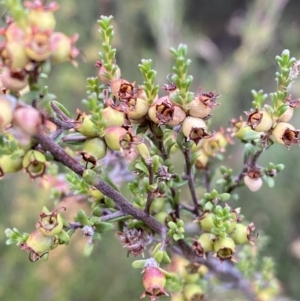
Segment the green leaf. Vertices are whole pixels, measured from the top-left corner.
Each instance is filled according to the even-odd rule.
[[[175,234],[177,233],[173,234],[173,238],[176,242],[177,241],[184,238],[184,235],[182,234]]]
[[[270,177],[266,177],[266,181],[269,188],[273,188],[275,184],[274,178]]]
[[[62,230],[57,236],[59,240],[65,244],[68,244],[70,239],[70,237],[66,231]]]
[[[228,193],[223,193],[218,196],[221,202],[222,201],[226,201],[230,198],[230,194]]]
[[[94,248],[94,244],[92,243],[87,243],[84,250],[84,256],[89,257],[92,253]]]
[[[93,224],[91,223],[86,215],[86,213],[81,209],[79,209],[77,215],[77,221],[80,222],[81,225],[89,225],[89,226]]]
[[[99,233],[104,233],[110,231],[114,229],[114,227],[111,223],[101,222],[97,222],[99,223],[95,223],[95,230]]]
[[[17,241],[15,239],[9,238],[10,239],[6,240],[6,245],[11,245],[16,243]]]
[[[132,267],[135,269],[140,269],[144,268],[145,264],[147,260],[136,260],[132,262]]]
[[[168,227],[172,230],[176,230],[177,229],[177,225],[172,221],[168,222]]]
[[[135,167],[136,169],[141,171],[145,174],[149,176],[149,171],[147,166],[142,162],[139,162],[135,164]]]

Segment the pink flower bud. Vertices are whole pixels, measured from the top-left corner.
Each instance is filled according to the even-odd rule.
[[[55,32],[51,35],[50,40],[51,55],[50,57],[51,61],[55,63],[62,63],[69,60],[74,61],[74,59],[78,56],[79,52],[77,48],[73,46],[77,40],[78,39],[78,35],[76,34],[71,37],[66,36],[64,33],[59,32]]]
[[[143,278],[143,285],[146,291],[142,294],[141,298],[143,298],[147,295],[151,296],[150,297],[150,300],[153,301],[157,300],[159,296],[163,295],[167,295],[167,294],[164,288],[166,284],[166,279],[164,274],[158,267],[150,266],[151,267],[146,267],[146,269]]]
[[[13,117],[13,125],[18,127],[22,132],[28,135],[32,136],[37,133],[38,129],[38,128],[41,124],[41,117],[39,111],[34,108],[30,106],[25,106],[17,108],[14,112]]]
[[[28,75],[23,71],[14,72],[12,71],[8,68],[4,68],[1,74],[1,80],[4,87],[8,90],[14,91],[17,92],[25,88],[28,84]]]

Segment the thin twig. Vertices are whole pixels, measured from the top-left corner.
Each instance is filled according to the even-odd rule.
[[[121,211],[117,211],[106,215],[101,216],[100,219],[103,223],[104,222],[114,219],[125,216],[127,215],[125,214]]]
[[[195,213],[194,211],[194,207],[191,206],[183,203],[182,203],[180,204],[180,208],[181,208],[191,213]]]
[[[67,122],[54,117],[48,117],[48,121],[49,120],[52,122],[58,127],[65,130],[73,129],[74,128],[74,124],[77,122],[73,121],[69,121]]]
[[[144,211],[148,214],[150,213],[150,209],[153,199],[153,194],[152,190],[149,190],[147,195],[147,199]],[[153,162],[151,161],[152,162],[147,162],[147,165],[149,173],[149,185],[153,185],[154,183],[154,177],[153,166]]]
[[[157,140],[158,146],[158,148],[164,161],[168,160],[169,158],[169,156],[166,151],[165,146],[162,139],[159,138],[154,135],[154,132],[153,134],[153,138]],[[179,204],[173,202],[174,204],[173,208],[175,213],[175,216],[178,218],[180,218],[180,215]],[[175,200],[176,192],[174,188],[172,187],[170,187],[170,190],[173,201]]]
[[[68,135],[63,137],[62,140],[62,141],[66,143],[79,142],[83,142],[87,140],[87,137],[80,134],[76,135]]]
[[[189,148],[185,148],[183,154],[184,154],[186,171],[186,175],[188,179],[188,184],[192,199],[194,206],[194,213],[198,216],[199,214],[198,201],[195,188],[194,180],[192,172],[192,166],[191,161],[190,152]]]
[[[53,101],[51,103],[51,107],[62,120],[67,122],[71,120],[63,111],[58,108],[58,105],[57,107]]]

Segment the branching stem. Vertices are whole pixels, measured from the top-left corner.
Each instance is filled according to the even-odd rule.
[[[142,221],[150,227],[154,231],[159,234],[163,234],[165,226],[163,225],[154,218],[142,210],[135,207],[120,193],[100,178],[99,176],[95,182],[94,186],[99,190],[105,195],[113,200],[120,209],[121,211],[138,219]],[[57,161],[68,167],[77,174],[82,177],[85,169],[78,161],[70,156],[57,144],[53,141],[40,130],[34,137],[36,140],[43,148],[51,153]]]

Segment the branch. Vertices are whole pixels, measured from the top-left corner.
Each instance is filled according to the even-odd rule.
[[[73,121],[64,121],[54,117],[47,117],[49,121],[50,120],[52,122],[58,127],[65,130],[72,129],[74,128],[74,124],[77,122]]]
[[[164,224],[163,225],[154,218],[142,210],[138,209],[131,204],[124,196],[113,188],[99,177],[98,177],[93,185],[105,195],[113,200],[118,206],[122,212],[132,216],[139,220],[143,221],[147,225],[155,232],[162,235],[166,232]],[[82,177],[85,169],[79,162],[70,156],[57,144],[53,141],[40,130],[34,137],[36,140],[43,148],[51,153],[57,161],[68,167],[77,174]]]
[[[198,201],[196,193],[194,181],[192,173],[192,167],[190,155],[190,150],[187,148],[185,148],[183,153],[184,153],[185,162],[186,168],[186,176],[188,180],[188,184],[194,206],[194,213],[198,216],[199,216]]]
[[[148,191],[146,205],[144,210],[148,215],[150,211],[150,207],[152,203],[153,199],[153,193],[152,191]],[[151,159],[151,162],[147,162],[148,169],[149,173],[149,185],[153,185],[154,183],[153,163]]]

